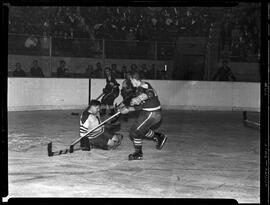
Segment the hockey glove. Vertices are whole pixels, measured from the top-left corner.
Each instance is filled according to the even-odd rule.
[[[122,114],[126,114],[129,113],[129,109],[126,107],[124,107],[120,109],[120,113]]]
[[[130,105],[132,106],[142,104],[140,103],[148,99],[148,96],[144,93],[143,93],[138,96],[134,98],[132,98]]]

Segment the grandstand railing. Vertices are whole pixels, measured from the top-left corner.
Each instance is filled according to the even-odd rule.
[[[50,56],[94,58],[130,59],[160,60],[171,60],[173,57],[175,47],[175,43],[169,42],[138,41],[138,40],[131,41],[121,40],[113,40],[95,39],[95,40],[84,38],[77,38],[73,39],[61,37],[47,36],[36,36],[36,35],[31,38],[31,35],[9,34],[8,41],[8,53],[18,55]]]

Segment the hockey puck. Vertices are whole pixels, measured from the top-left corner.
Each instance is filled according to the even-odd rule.
[[[78,116],[79,114],[80,113],[76,113],[72,112],[71,115],[75,115]]]

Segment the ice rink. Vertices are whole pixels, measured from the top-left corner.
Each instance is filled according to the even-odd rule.
[[[121,132],[124,136],[122,144],[115,150],[106,151],[95,149],[88,151],[76,151],[70,154],[48,157],[47,152],[47,145],[51,140],[53,144],[53,150],[68,148],[69,144],[78,138],[79,128],[79,116],[70,115],[74,112],[81,112],[81,110],[61,110],[51,111],[26,111],[8,112],[8,146],[9,194],[7,199],[11,197],[75,197],[145,198],[230,198],[235,199],[240,203],[260,203],[260,131],[243,126],[241,111],[175,111],[171,110],[163,111],[163,120],[159,130],[167,135],[168,139],[162,150],[157,150],[154,143],[150,141],[143,141],[143,147],[144,159],[139,161],[128,161],[128,155],[134,151],[133,145],[128,136],[128,130],[135,118],[131,115],[128,121],[121,120]],[[257,113],[250,117],[258,118]]]

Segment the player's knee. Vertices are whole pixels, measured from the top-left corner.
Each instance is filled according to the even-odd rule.
[[[129,134],[129,136],[131,140],[141,138],[141,134],[140,131],[136,130],[131,130]]]
[[[115,133],[113,137],[110,139],[109,138],[107,145],[109,150],[110,149],[114,149],[118,147],[121,143],[123,138],[123,135],[118,133]]]

